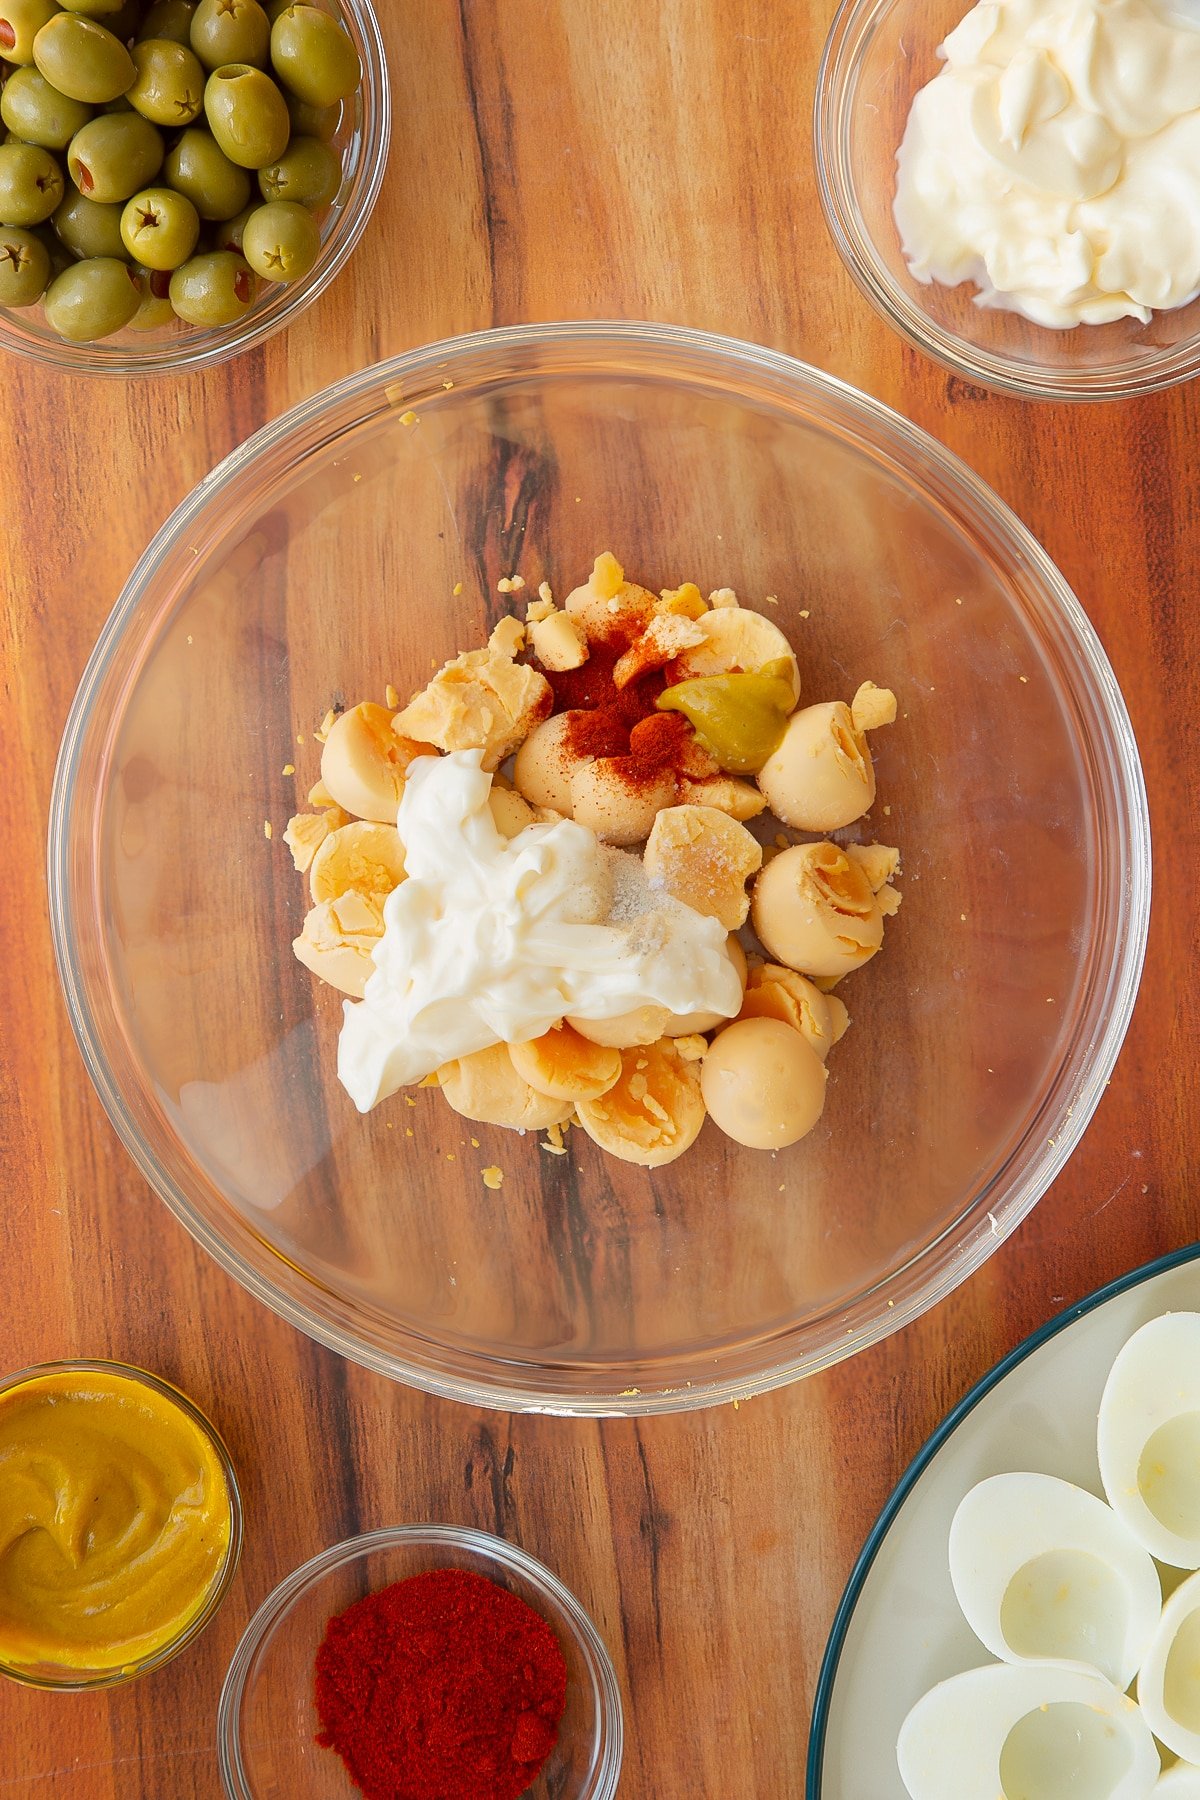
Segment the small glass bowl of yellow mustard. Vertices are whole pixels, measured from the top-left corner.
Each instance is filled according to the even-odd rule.
[[[161,1667],[200,1635],[223,1601],[239,1561],[243,1526],[242,1504],[233,1463],[219,1433],[200,1409],[170,1383],[135,1366],[100,1359],[41,1363],[0,1379],[0,1673],[25,1685],[61,1691],[116,1686]]]

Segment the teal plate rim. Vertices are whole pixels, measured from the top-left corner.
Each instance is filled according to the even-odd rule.
[[[806,1769],[806,1800],[821,1800],[824,1754],[830,1707],[847,1632],[869,1574],[889,1530],[916,1483],[939,1451],[975,1408],[1013,1369],[1049,1340],[1109,1300],[1171,1270],[1200,1259],[1200,1241],[1158,1257],[1114,1279],[1069,1306],[1037,1328],[980,1377],[948,1413],[912,1459],[889,1496],[868,1535],[852,1569],[833,1620],[819,1672],[812,1713]]]

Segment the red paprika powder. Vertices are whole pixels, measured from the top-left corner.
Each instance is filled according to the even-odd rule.
[[[355,1784],[369,1800],[516,1800],[529,1788],[556,1743],[566,1695],[566,1665],[559,1642],[548,1624],[522,1600],[476,1573],[443,1568],[409,1578],[370,1594],[330,1620],[316,1659],[315,1698],[321,1729],[316,1742],[338,1752]]]
[[[614,677],[615,665],[637,634],[616,624],[607,637],[593,636],[589,641],[589,659],[576,670],[545,672],[553,693],[553,712],[572,712],[567,744],[575,756],[611,756],[627,754],[631,728],[655,710],[655,700],[665,684],[660,670],[639,678],[618,690]]]
[[[616,621],[607,637],[592,636],[588,661],[575,670],[546,672],[554,695],[553,712],[570,714],[562,751],[572,763],[581,758],[611,758],[611,773],[623,780],[634,794],[658,785],[664,769],[682,773],[688,762],[688,750],[694,747],[694,733],[683,716],[656,711],[656,700],[667,684],[662,669],[651,670],[618,689],[614,677],[615,664],[639,634],[636,625]]]

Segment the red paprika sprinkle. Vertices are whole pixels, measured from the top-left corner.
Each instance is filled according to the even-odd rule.
[[[637,629],[616,621],[608,638],[590,638],[590,658],[576,670],[546,673],[554,695],[554,712],[570,713],[563,749],[568,758],[618,758],[614,771],[635,792],[656,784],[663,770],[679,760],[684,742],[693,736],[685,720],[682,731],[671,725],[664,733],[659,722],[668,715],[656,712],[656,702],[666,683],[661,669],[639,676],[622,689],[616,687],[613,672],[618,659],[636,638]],[[654,721],[649,737],[645,732],[646,721]]]
[[[315,1663],[315,1701],[322,1728],[316,1742],[337,1751],[366,1800],[516,1800],[529,1788],[556,1743],[566,1695],[566,1666],[558,1640],[546,1622],[522,1600],[475,1572],[444,1568],[415,1576],[370,1594],[330,1620]]]

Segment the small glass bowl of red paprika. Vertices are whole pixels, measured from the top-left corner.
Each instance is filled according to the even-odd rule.
[[[330,1625],[370,1595],[438,1570],[456,1570],[485,1579],[524,1603],[550,1627],[566,1662],[566,1699],[555,1744],[525,1794],[532,1800],[611,1800],[617,1789],[624,1746],[620,1695],[611,1660],[588,1615],[558,1578],[520,1548],[481,1531],[445,1525],[414,1525],[376,1531],[332,1547],[289,1575],[264,1602],[242,1636],[226,1678],[218,1711],[218,1754],[228,1800],[348,1800],[361,1793],[336,1751],[319,1742],[323,1723],[317,1707],[316,1665]],[[470,1655],[439,1673],[447,1687],[477,1691],[487,1701],[493,1655],[499,1663],[512,1649],[499,1632],[491,1645],[485,1616]],[[487,1800],[493,1789],[485,1777],[473,1790],[471,1770],[465,1761],[454,1785],[464,1800]],[[375,1680],[378,1649],[363,1640],[365,1684]],[[398,1747],[381,1739],[364,1747],[386,1765]],[[413,1800],[421,1800],[419,1784],[412,1787]]]

